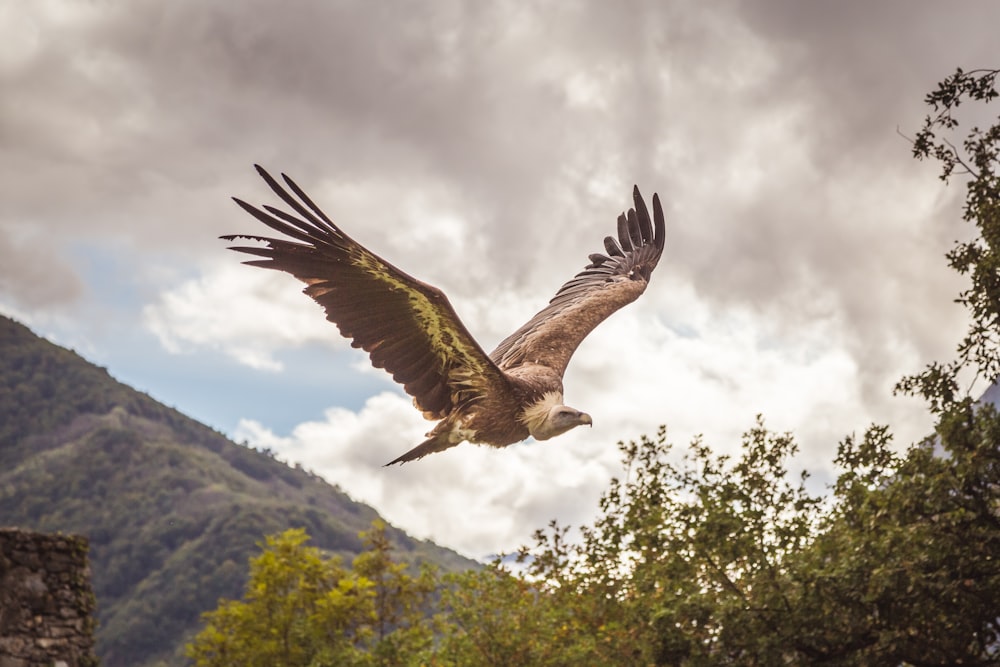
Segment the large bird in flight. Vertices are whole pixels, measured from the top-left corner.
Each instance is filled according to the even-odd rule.
[[[643,293],[664,248],[664,218],[658,196],[654,194],[652,220],[637,187],[633,190],[634,208],[618,217],[618,239],[604,238],[605,254],[589,254],[589,264],[559,289],[547,305],[488,355],[470,334],[441,290],[410,276],[354,241],[324,214],[296,183],[282,173],[287,190],[258,165],[256,170],[293,213],[267,205],[258,208],[234,198],[243,209],[287,238],[278,239],[244,234],[222,236],[227,242],[243,238],[259,242],[264,246],[235,246],[231,249],[261,258],[244,263],[287,272],[306,284],[304,291],[325,309],[327,317],[352,344],[367,351],[374,367],[385,369],[404,389],[427,420],[439,420],[423,442],[386,465],[408,462],[466,441],[502,448],[530,437],[545,440],[592,421],[590,415],[563,404],[562,376],[577,346],[599,323]]]

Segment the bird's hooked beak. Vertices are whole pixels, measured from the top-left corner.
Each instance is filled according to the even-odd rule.
[[[586,413],[580,412],[578,417],[581,425],[585,424],[591,427],[593,423],[590,415]]]

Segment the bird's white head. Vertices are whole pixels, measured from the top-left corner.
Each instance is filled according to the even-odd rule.
[[[589,415],[574,408],[562,404],[562,395],[557,392],[548,392],[537,402],[525,409],[521,419],[528,428],[531,435],[535,440],[546,440],[559,435],[579,425],[592,425],[592,419]]]

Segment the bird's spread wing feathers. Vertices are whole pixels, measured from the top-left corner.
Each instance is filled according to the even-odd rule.
[[[548,305],[514,333],[499,344],[490,356],[500,368],[507,369],[526,363],[537,363],[547,366],[562,375],[573,353],[585,337],[604,319],[642,294],[661,255],[664,246],[665,226],[663,213],[658,196],[654,194],[652,220],[637,187],[632,191],[635,207],[618,217],[618,240],[607,236],[604,243],[607,254],[591,254],[588,266],[560,288]]]
[[[243,209],[268,226],[293,240],[269,238],[242,234],[223,236],[228,241],[244,238],[264,243],[261,247],[236,246],[231,249],[263,258],[245,264],[284,271],[308,284],[304,291],[325,309],[327,317],[354,346],[369,352],[373,366],[387,370],[405,389],[428,418],[441,419],[458,405],[494,391],[506,390],[508,380],[463,325],[443,292],[406,274],[361,246],[337,227],[288,176],[281,175],[294,197],[263,169],[257,166],[258,173],[295,214],[266,205],[261,209],[234,198]]]

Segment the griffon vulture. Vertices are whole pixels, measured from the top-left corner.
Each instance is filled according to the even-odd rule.
[[[386,465],[408,462],[452,447],[464,441],[502,447],[527,439],[545,440],[592,421],[590,415],[563,404],[562,376],[575,349],[596,325],[643,293],[664,247],[664,218],[658,196],[654,194],[652,221],[637,187],[633,190],[634,208],[618,217],[618,239],[605,237],[605,254],[589,254],[590,263],[559,289],[546,306],[487,355],[460,320],[444,293],[396,268],[350,238],[288,176],[282,175],[287,190],[258,165],[256,170],[293,213],[267,205],[259,209],[235,197],[236,203],[264,224],[288,238],[279,239],[243,234],[222,236],[224,240],[250,239],[264,246],[233,246],[233,250],[262,258],[244,263],[287,272],[306,284],[304,291],[325,309],[327,317],[354,346],[366,350],[374,367],[385,369],[404,389],[427,420],[439,420],[423,442]]]

